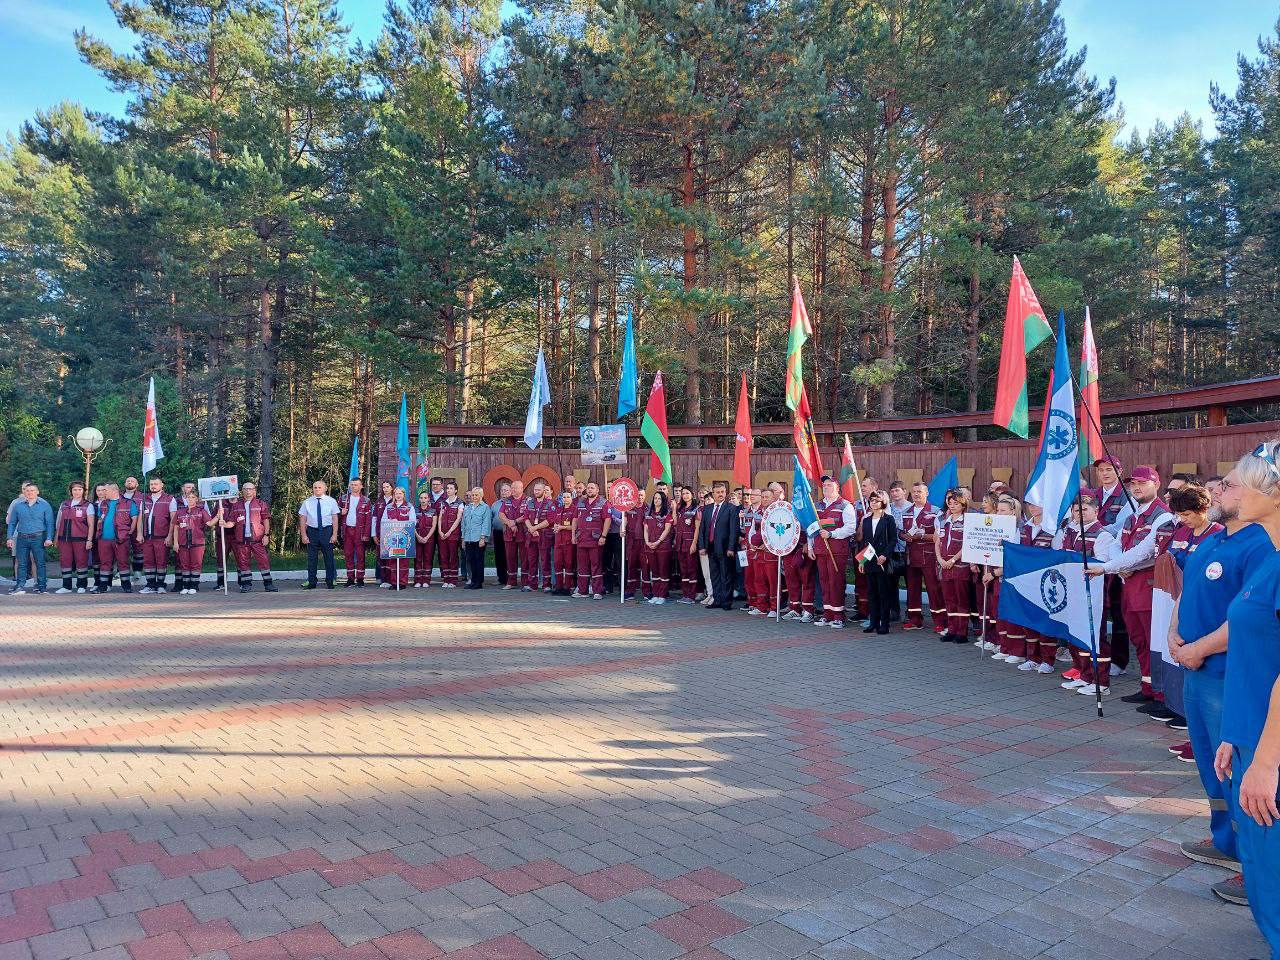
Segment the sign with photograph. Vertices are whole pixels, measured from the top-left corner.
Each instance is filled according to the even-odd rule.
[[[580,427],[580,439],[582,464],[587,466],[623,463],[627,462],[626,445],[626,427],[621,424],[610,424]]]
[[[237,475],[200,478],[197,482],[199,496],[201,500],[210,501],[229,499],[239,496],[239,484]]]

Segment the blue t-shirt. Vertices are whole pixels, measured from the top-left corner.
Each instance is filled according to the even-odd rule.
[[[1280,674],[1280,553],[1273,552],[1267,559],[1252,571],[1239,595],[1230,604],[1228,618],[1230,636],[1224,686],[1221,740],[1251,749],[1255,747],[1265,724],[1273,687]]]
[[[1207,537],[1193,552],[1184,552],[1181,565],[1185,571],[1178,615],[1180,636],[1190,644],[1214,631],[1226,621],[1228,608],[1243,586],[1245,580],[1274,550],[1270,537],[1260,525],[1251,523],[1229,535],[1224,530]],[[1220,677],[1226,672],[1227,653],[1219,653],[1206,658],[1200,671]]]
[[[119,500],[113,500],[109,502],[103,521],[100,539],[110,541],[114,541],[116,536],[115,527],[115,515]]]

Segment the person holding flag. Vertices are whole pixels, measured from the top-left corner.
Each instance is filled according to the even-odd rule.
[[[850,556],[850,545],[857,529],[855,508],[840,495],[839,484],[831,476],[824,476],[822,480],[823,498],[816,506],[817,529],[809,545],[809,556],[816,561],[823,602],[823,616],[814,622],[818,625],[842,630],[845,625],[846,572]]]
[[[895,583],[890,571],[890,563],[898,538],[897,526],[891,513],[887,494],[875,490],[866,499],[868,510],[862,522],[860,546],[855,559],[864,572],[869,594],[868,601],[869,623],[863,628],[866,633],[888,634],[892,607],[891,589]]]

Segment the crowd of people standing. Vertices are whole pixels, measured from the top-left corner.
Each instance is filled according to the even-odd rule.
[[[1097,699],[1137,661],[1138,688],[1121,700],[1188,737],[1170,751],[1197,768],[1211,809],[1209,838],[1182,846],[1187,857],[1243,871],[1213,888],[1222,899],[1249,904],[1273,949],[1280,946],[1280,837],[1277,778],[1280,751],[1280,441],[1261,444],[1224,477],[1173,476],[1166,485],[1155,468],[1140,465],[1128,471],[1112,456],[1092,464],[1093,487],[1079,497],[1068,522],[1050,534],[1035,504],[1024,504],[1006,484],[994,482],[979,500],[966,486],[948,490],[940,506],[929,502],[928,486],[861,478],[856,501],[844,497],[836,479],[823,477],[816,525],[781,559],[767,549],[762,521],[766,508],[789,493],[779,481],[760,489],[656,483],[646,501],[627,511],[611,506],[597,483],[566,475],[559,491],[546,481],[502,483],[492,503],[478,487],[461,494],[455,482],[434,478],[413,503],[405,489],[386,482],[370,497],[358,477],[336,499],[319,480],[297,511],[297,530],[309,556],[305,589],[338,587],[337,553],[344,559],[345,588],[363,588],[371,560],[374,582],[382,589],[426,589],[438,578],[441,588],[483,589],[491,549],[498,587],[599,601],[610,594],[655,605],[674,602],[731,610],[741,601],[746,614],[842,630],[855,614],[864,632],[886,634],[897,619],[905,632],[931,630],[944,643],[974,643],[994,661],[1032,675],[1055,675],[1062,664],[1062,689]],[[224,546],[242,592],[252,591],[255,569],[263,590],[274,592],[268,544],[273,532],[273,513],[249,482],[232,499],[204,502],[189,483],[175,497],[154,474],[143,491],[135,478],[95,485],[91,499],[77,480],[56,510],[28,483],[7,510],[7,542],[16,562],[13,595],[46,591],[46,549],[57,548],[62,581],[57,594],[129,592],[196,594],[210,544],[222,586]],[[1105,577],[1101,639],[1094,653],[1075,649],[1000,616],[1001,567],[972,565],[961,560],[965,525],[982,512],[1016,517],[1021,544],[1082,554],[1087,575]],[[1155,566],[1165,553],[1181,568],[1183,587],[1166,643],[1151,643]]]

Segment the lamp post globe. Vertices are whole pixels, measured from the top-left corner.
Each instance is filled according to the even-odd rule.
[[[95,454],[104,447],[104,436],[96,427],[82,427],[75,435],[74,440],[78,448],[85,454]]]

